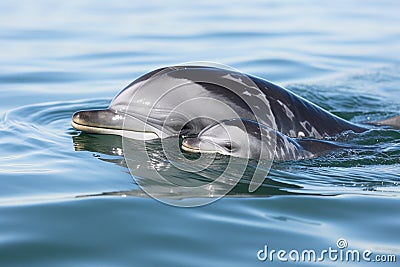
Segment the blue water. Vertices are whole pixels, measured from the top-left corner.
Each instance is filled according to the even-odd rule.
[[[137,77],[155,68],[191,61],[208,61],[219,62],[278,83],[339,116],[358,123],[400,114],[400,2],[396,1],[271,1],[204,1],[200,3],[177,1],[147,1],[140,3],[132,1],[4,1],[0,6],[0,266],[278,266],[282,265],[305,266],[397,266],[400,259],[400,130],[377,128],[359,135],[342,135],[333,141],[364,147],[359,149],[345,149],[311,160],[275,163],[262,187],[251,195],[247,190],[246,177],[225,197],[209,205],[197,208],[178,208],[163,204],[142,192],[125,166],[120,137],[83,134],[70,127],[71,115],[80,109],[104,108],[118,91]],[[369,250],[375,255],[395,255],[397,263],[324,261],[318,262],[281,262],[276,258],[262,262],[257,259],[257,252],[268,245],[269,250],[339,249],[336,243],[342,237],[349,243],[346,249]],[[165,168],[169,176],[195,183],[199,177],[173,168]],[[155,154],[155,162],[167,167],[171,164],[160,154],[159,142],[149,143]],[[209,196],[183,194],[175,197],[184,201],[191,198],[205,198]]]

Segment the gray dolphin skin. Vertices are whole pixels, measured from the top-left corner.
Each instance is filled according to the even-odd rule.
[[[184,138],[182,142],[182,149],[189,152],[202,153],[217,153],[242,158],[257,159],[264,158],[281,161],[286,160],[298,160],[312,158],[320,155],[326,152],[341,148],[336,145],[324,140],[291,138],[267,126],[261,125],[254,121],[239,119],[233,119],[216,123],[206,128],[195,137]],[[273,137],[276,147],[272,146],[270,141]]]
[[[260,78],[215,67],[191,66],[174,66],[159,69],[144,75],[127,86],[114,98],[108,108],[104,110],[97,110],[79,111],[73,115],[72,126],[78,130],[91,133],[123,135],[135,139],[145,140],[180,135],[196,135],[203,129],[216,121],[237,118],[256,120],[260,123],[271,127],[289,137],[310,137],[320,139],[329,136],[333,136],[345,131],[363,132],[367,128],[351,123],[332,114],[314,104],[279,86]],[[241,81],[244,77],[249,80],[258,88],[234,85],[230,88],[226,88],[236,79]],[[204,81],[199,81],[193,78],[193,70],[205,77]],[[223,81],[223,85],[206,81],[209,76]],[[265,108],[265,116],[255,116],[255,107],[250,107],[248,103],[254,106],[263,114]],[[268,107],[258,99],[262,96]],[[268,110],[273,113],[268,115]],[[163,79],[154,79],[159,77]]]

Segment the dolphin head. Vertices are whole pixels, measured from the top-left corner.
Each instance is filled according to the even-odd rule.
[[[136,101],[136,110],[135,112],[138,116],[129,113],[131,110],[129,106],[135,94],[140,93],[141,88],[146,81],[158,73],[164,72],[167,68],[162,68],[148,73],[137,79],[122,90],[112,101],[108,108],[103,110],[89,110],[79,111],[74,114],[72,118],[72,126],[78,130],[90,133],[107,134],[126,136],[130,137],[134,139],[145,140],[159,138],[161,134],[157,129],[148,124],[139,116],[141,111],[146,114],[146,104],[139,104],[139,102],[145,103],[146,99],[141,99],[141,101]]]
[[[141,140],[146,140],[166,137],[179,134],[181,130],[185,128],[185,119],[183,115],[173,111],[178,99],[176,92],[166,94],[165,90],[172,87],[179,83],[177,79],[167,75],[170,72],[175,70],[175,67],[166,67],[150,72],[137,79],[122,90],[111,102],[108,108],[103,110],[86,110],[77,112],[73,115],[72,122],[72,126],[79,130],[90,133],[109,134],[118,135]],[[162,77],[158,79],[155,77]]]
[[[261,154],[262,143],[261,136],[261,127],[256,123],[251,121],[239,119],[232,119],[219,122],[209,126],[199,133],[197,137],[184,138],[182,142],[182,149],[189,152],[208,153],[220,153],[220,154],[243,158],[259,158]]]
[[[200,131],[216,121],[232,118],[243,117],[250,119],[255,117],[251,108],[251,101],[245,101],[246,97],[251,99],[258,108],[262,106],[259,98],[260,92],[257,86],[245,75],[229,70],[210,67],[188,66],[176,66],[159,69],[144,75],[133,82],[120,92],[112,101],[107,109],[103,110],[80,111],[73,115],[72,124],[74,128],[90,133],[113,134],[144,140],[180,135],[182,136],[197,135]]]

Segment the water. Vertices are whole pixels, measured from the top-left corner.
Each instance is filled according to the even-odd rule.
[[[267,245],[269,250],[338,249],[336,241],[344,237],[348,243],[347,249],[370,250],[376,255],[395,255],[400,262],[399,236],[400,224],[399,207],[400,185],[400,130],[378,128],[359,135],[341,135],[335,142],[362,145],[362,149],[345,149],[312,160],[276,163],[262,187],[253,194],[247,192],[248,181],[244,179],[227,197],[201,208],[176,208],[158,202],[142,192],[131,177],[121,154],[121,141],[118,137],[82,134],[70,127],[71,116],[77,109],[104,108],[118,91],[138,76],[157,67],[191,61],[216,61],[281,84],[298,94],[342,117],[358,123],[399,114],[400,24],[398,1],[336,1],[331,3],[291,1],[203,1],[197,4],[174,1],[148,1],[141,3],[122,1],[5,1],[0,2],[0,47],[1,51],[0,80],[0,266],[235,266],[284,265],[279,260],[260,262],[256,253]],[[154,159],[170,176],[190,182],[199,182],[199,177],[174,169],[159,153],[159,145],[157,141],[148,144],[155,153]],[[327,260],[320,262],[297,262],[292,265],[335,266],[343,262]],[[398,266],[394,263],[370,262],[366,265]],[[177,196],[181,201],[206,195],[192,196],[183,194]],[[350,262],[349,266],[365,266],[365,262]]]

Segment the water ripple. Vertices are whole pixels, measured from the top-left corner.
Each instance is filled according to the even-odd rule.
[[[10,110],[2,114],[0,124],[0,145],[2,149],[0,156],[0,173],[40,173],[57,171],[57,166],[48,164],[53,160],[59,157],[63,154],[58,152],[64,150],[64,144],[70,137],[74,131],[70,125],[72,114],[77,110],[88,106],[88,104],[92,106],[104,107],[107,102],[99,100],[90,101],[57,102],[38,104],[25,106]]]
[[[28,72],[8,74],[4,74],[0,75],[0,83],[9,84],[16,84],[20,83],[31,84],[38,84],[57,83],[61,83],[66,82],[71,83],[86,80],[80,73],[67,72],[47,71],[36,71],[34,72]]]

